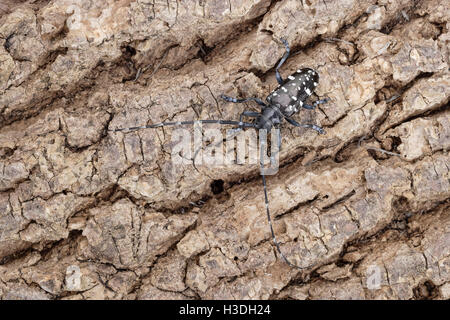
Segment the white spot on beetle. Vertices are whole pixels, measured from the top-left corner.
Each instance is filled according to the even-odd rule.
[[[294,80],[295,78],[295,77],[290,75],[288,78],[290,80]]]
[[[287,92],[287,89],[285,87],[281,87],[281,89],[285,92]]]
[[[302,106],[303,106],[303,102],[301,101],[299,101],[299,105]]]
[[[309,88],[306,88],[305,91],[308,95],[312,95],[310,94],[312,93]]]
[[[314,86],[317,86],[319,84],[316,82],[314,82]]]
[[[297,101],[297,97],[296,96],[292,96],[292,99],[296,101]]]

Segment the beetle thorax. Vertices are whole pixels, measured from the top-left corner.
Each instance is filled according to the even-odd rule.
[[[261,115],[257,118],[256,123],[258,129],[265,129],[269,132],[272,128],[272,127],[281,123],[280,112],[278,106],[274,105],[269,105],[268,107],[264,109]]]

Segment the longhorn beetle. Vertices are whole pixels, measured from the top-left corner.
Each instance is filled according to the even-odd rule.
[[[287,80],[283,80],[278,70],[288,58],[290,51],[288,43],[285,39],[280,39],[285,47],[286,51],[282,58],[276,67],[276,78],[279,86],[266,97],[267,103],[255,97],[240,99],[233,98],[222,94],[220,97],[226,101],[234,103],[243,103],[249,101],[255,101],[261,108],[261,112],[245,111],[240,115],[239,121],[227,120],[202,120],[188,121],[166,122],[127,128],[120,128],[109,130],[114,132],[123,131],[133,131],[141,129],[156,128],[166,126],[191,125],[198,123],[207,124],[234,125],[237,131],[247,128],[264,129],[268,132],[274,127],[278,129],[283,119],[296,127],[303,127],[312,129],[316,131],[320,134],[326,134],[323,129],[313,124],[300,124],[290,117],[299,111],[299,108],[313,109],[320,104],[326,103],[329,99],[324,99],[316,101],[311,105],[306,103],[307,98],[310,96],[318,85],[319,77],[318,73],[312,69],[308,68],[299,69],[293,74],[289,76]],[[279,253],[288,265],[300,269],[305,269],[290,262],[282,252],[274,232],[270,214],[263,160],[262,154],[260,157],[260,167],[264,191],[266,212],[269,225],[273,241]],[[256,122],[244,122],[243,117],[255,118]],[[262,150],[262,143],[260,140],[260,149]],[[281,140],[277,141],[281,146]]]

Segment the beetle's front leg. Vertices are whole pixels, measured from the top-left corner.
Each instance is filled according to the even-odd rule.
[[[254,101],[263,108],[267,107],[267,106],[263,101],[258,98],[252,97],[251,98],[239,99],[227,96],[223,94],[221,94],[220,97],[221,98],[226,101],[234,103],[242,103],[250,101]]]

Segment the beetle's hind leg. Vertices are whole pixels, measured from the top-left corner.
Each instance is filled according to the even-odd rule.
[[[316,108],[319,104],[324,104],[330,101],[330,99],[329,98],[325,98],[320,100],[315,101],[312,105],[307,104],[303,104],[302,106],[303,108],[311,110]]]
[[[316,125],[312,124],[300,124],[294,120],[290,118],[285,118],[289,123],[297,127],[303,127],[312,129],[316,131],[320,134],[325,134],[325,130],[322,128]]]

